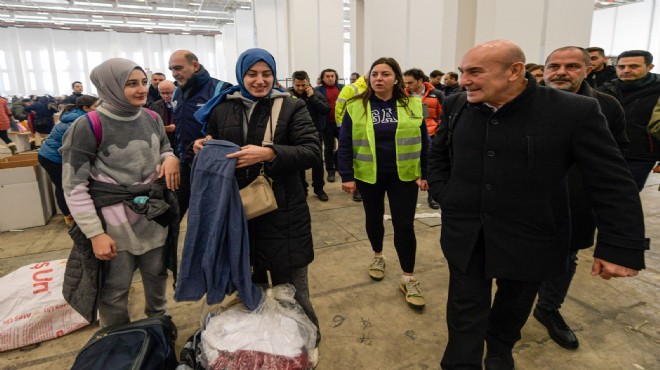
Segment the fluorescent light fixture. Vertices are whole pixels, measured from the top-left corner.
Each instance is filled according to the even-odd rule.
[[[113,7],[113,4],[105,3],[88,2],[74,1],[74,5],[79,6],[87,6],[106,7]]]
[[[140,18],[140,20],[147,21],[151,21],[151,19],[149,18]]]
[[[200,6],[203,4],[197,3],[192,2],[188,4],[191,6]]]
[[[160,11],[164,11],[183,12],[189,12],[189,10],[187,9],[180,8],[162,7],[156,7],[156,10]]]
[[[150,10],[154,9],[150,6],[138,5],[122,4],[120,4],[117,6],[121,8],[138,9]]]
[[[32,9],[36,9],[40,8],[37,6],[25,5],[15,4],[10,5],[14,8],[19,8]]]
[[[15,19],[21,20],[19,19],[26,20],[46,20],[49,18],[45,16],[29,16],[19,15],[15,15]]]
[[[184,26],[179,24],[165,23],[160,23],[159,21],[158,26],[171,27],[181,27]]]
[[[205,29],[214,30],[218,30],[218,28],[213,25],[189,25],[190,28]]]
[[[188,35],[191,33],[187,32],[183,32],[180,34],[184,35]]]
[[[142,27],[146,30],[151,30],[154,28],[150,27]]]
[[[99,15],[92,15],[93,18],[103,18],[103,16]]]
[[[6,14],[0,14],[0,18],[10,18],[11,16],[12,15]]]
[[[185,23],[195,23],[195,21],[191,20],[186,20]]]
[[[117,24],[120,23],[124,23],[123,21],[117,20],[108,20],[106,19],[101,22],[106,23],[113,23]]]
[[[55,17],[51,18],[55,21],[70,22],[86,22],[88,21],[84,19],[74,18],[64,18]]]
[[[110,29],[106,28],[106,29],[103,30],[105,31],[112,31],[112,29]]]
[[[55,25],[63,25],[66,23],[58,22],[54,22]]]
[[[147,33],[153,33],[153,31],[147,30],[143,32]]]
[[[72,28],[68,27],[61,27],[61,29],[65,30],[69,30]]]
[[[209,10],[200,10],[199,13],[210,14],[227,15],[227,16],[232,15],[228,12],[221,11]]]
[[[49,13],[43,12],[37,12],[38,15],[49,15]]]
[[[241,6],[240,9],[245,9],[248,10],[252,8],[249,6]]]
[[[15,23],[15,20],[7,19],[8,20],[4,20],[4,22],[11,23]]]

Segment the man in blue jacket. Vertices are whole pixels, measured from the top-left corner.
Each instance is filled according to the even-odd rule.
[[[176,145],[175,152],[180,160],[180,170],[181,184],[177,192],[181,218],[182,220],[188,208],[190,196],[190,170],[193,159],[192,153],[188,151],[188,147],[197,139],[203,137],[202,126],[194,117],[194,113],[209,100],[223,90],[231,86],[231,84],[212,78],[206,69],[200,64],[196,55],[187,50],[178,50],[173,53],[169,60],[169,69],[178,86],[172,99],[172,106],[175,123],[176,121],[175,138]]]

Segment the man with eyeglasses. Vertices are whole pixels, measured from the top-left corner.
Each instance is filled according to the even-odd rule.
[[[650,52],[642,50],[628,50],[618,55],[616,68],[617,78],[604,84],[599,90],[615,97],[620,103],[624,109],[626,117],[626,133],[631,143],[625,153],[625,158],[628,164],[639,191],[642,190],[651,170],[655,173],[660,173],[660,165],[655,165],[660,159],[660,142],[648,134],[648,127],[655,111],[660,110],[660,75],[649,72],[653,69],[653,57]]]
[[[175,137],[174,135],[176,127],[174,117],[172,113],[172,98],[176,87],[172,81],[164,80],[158,83],[158,92],[161,98],[160,100],[157,100],[150,105],[149,108],[159,114],[163,122],[171,146],[175,148]]]

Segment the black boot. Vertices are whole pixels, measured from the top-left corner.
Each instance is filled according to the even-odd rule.
[[[547,328],[548,333],[552,340],[562,347],[567,349],[574,350],[578,348],[579,344],[577,337],[571,329],[565,322],[558,310],[549,310],[541,308],[537,306],[532,315],[542,324]]]

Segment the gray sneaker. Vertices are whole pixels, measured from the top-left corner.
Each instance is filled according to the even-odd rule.
[[[374,257],[374,259],[372,263],[369,268],[369,276],[374,280],[379,281],[383,279],[384,278],[385,270],[385,257],[380,256],[382,257]]]

